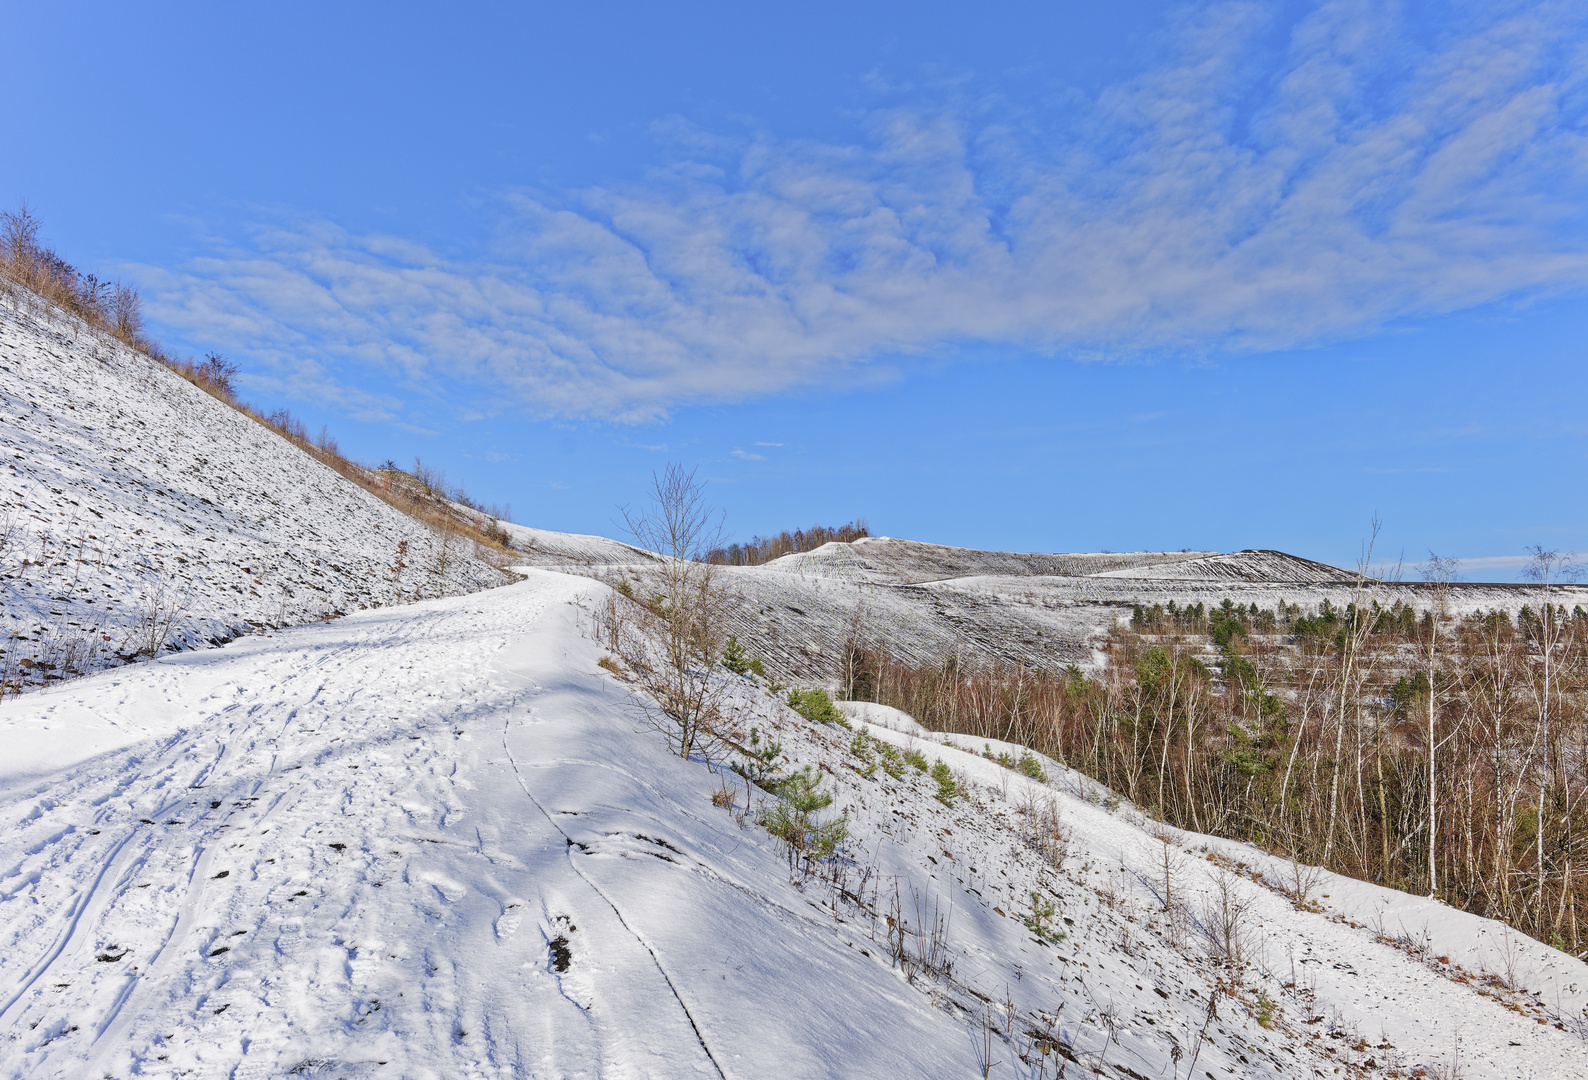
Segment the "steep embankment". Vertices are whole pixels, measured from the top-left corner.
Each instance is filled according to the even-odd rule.
[[[32,681],[73,666],[91,669],[164,640],[181,647],[230,638],[251,628],[297,623],[398,600],[477,590],[506,581],[504,574],[473,555],[473,545],[435,533],[140,353],[68,316],[49,324],[0,300],[0,678]]]
[[[0,739],[15,750],[0,769],[0,1073],[10,1076],[724,1076],[949,1076],[1256,1077],[1413,1075],[1458,1060],[1464,1077],[1572,1076],[1583,1056],[1584,965],[1440,906],[1322,874],[1304,911],[1275,891],[1287,869],[1238,844],[1160,830],[1091,782],[1046,761],[1046,782],[913,733],[905,719],[855,710],[871,737],[801,720],[750,679],[736,680],[731,715],[783,746],[782,772],[810,765],[851,828],[841,856],[805,876],[754,817],[771,796],[670,752],[581,630],[603,587],[584,579],[535,570],[525,582],[485,593],[372,611],[131,667],[0,704]],[[949,770],[939,780],[903,760],[910,750]]]

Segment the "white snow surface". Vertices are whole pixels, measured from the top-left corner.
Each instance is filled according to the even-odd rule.
[[[504,521],[497,523],[507,532],[511,545],[523,553],[522,562],[526,565],[603,567],[657,562],[657,556],[638,547],[601,536],[564,533],[529,527]]]
[[[925,738],[932,738],[932,733],[908,714],[895,708],[877,703],[858,701],[839,701],[834,704],[848,719],[891,730],[900,734]]]
[[[787,554],[765,565],[778,571],[877,583],[912,584],[976,575],[1031,576],[1085,576],[1113,569],[1125,574],[1135,567],[1167,565],[1217,554],[1212,552],[1020,553],[963,548],[888,537],[866,537],[850,542],[829,542],[809,552]]]
[[[1246,550],[1229,554],[1214,554],[1192,559],[1132,566],[1100,572],[1094,576],[1155,580],[1216,580],[1246,582],[1302,583],[1324,585],[1353,585],[1356,579],[1353,572],[1282,552],[1270,550]]]
[[[1458,1048],[1463,1077],[1583,1076],[1585,966],[1529,942],[1512,959],[1521,993],[1459,983],[1449,967],[1379,942],[1376,929],[1344,920],[1384,891],[1330,876],[1324,913],[1300,912],[1249,875],[1264,857],[1239,844],[1176,833],[1177,889],[1200,899],[1227,862],[1233,888],[1251,903],[1252,961],[1210,1012],[1214,981],[1234,976],[1207,959],[1195,933],[1176,946],[1159,914],[1153,876],[1164,848],[1133,809],[1053,762],[1041,784],[964,749],[860,720],[873,737],[944,760],[970,794],[945,807],[928,775],[863,776],[850,731],[803,722],[752,679],[733,679],[736,715],[781,741],[789,767],[815,765],[853,831],[834,881],[792,874],[778,840],[712,802],[713,789],[737,784],[740,816],[748,800],[739,777],[676,756],[642,722],[629,688],[606,673],[585,628],[604,587],[585,578],[531,569],[519,585],[370,611],[113,670],[0,704],[0,745],[31,747],[0,770],[0,1076],[564,1077],[973,1076],[988,1027],[996,1078],[1064,1075],[1227,1077],[1374,1075],[1443,1065]],[[907,925],[906,951],[919,949],[940,917],[950,970],[906,978],[888,950],[888,917]],[[1029,848],[1030,810],[1049,798],[1074,837],[1061,870],[1041,862]],[[1427,914],[1430,948],[1459,958],[1497,924]],[[1054,904],[1064,940],[1044,943],[1019,919],[1033,890]],[[114,730],[120,745],[80,737],[85,722]],[[1277,1006],[1269,1028],[1259,1025],[1260,993]]]
[[[478,590],[510,579],[471,554],[472,546],[459,540],[443,566],[432,531],[146,356],[66,315],[48,323],[0,296],[0,654],[10,647],[13,674],[20,659],[45,660],[66,636],[99,643],[104,659],[136,650],[142,613],[156,600],[181,608],[172,628],[172,644],[187,648],[226,639],[255,627],[298,623],[385,602]],[[398,545],[407,539],[406,566],[398,567]]]

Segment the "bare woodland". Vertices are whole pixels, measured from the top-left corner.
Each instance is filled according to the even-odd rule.
[[[1438,560],[1425,568],[1427,606],[1384,605],[1366,578],[1354,604],[1305,614],[1294,605],[1142,610],[1110,637],[1101,673],[1043,671],[1017,664],[963,665],[952,659],[924,667],[894,660],[884,643],[853,641],[842,664],[851,696],[896,706],[935,729],[1026,744],[1102,781],[1152,815],[1175,825],[1253,842],[1274,852],[1380,884],[1439,897],[1454,906],[1500,920],[1579,956],[1588,951],[1583,915],[1588,867],[1588,612],[1558,604],[1456,615],[1443,606],[1452,567]],[[1548,589],[1564,568],[1555,553],[1537,550],[1532,563],[1534,580]]]

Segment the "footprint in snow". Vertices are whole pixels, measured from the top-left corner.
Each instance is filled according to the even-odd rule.
[[[508,902],[494,924],[495,933],[498,940],[504,941],[516,932],[521,924],[524,904],[521,900],[514,899]]]

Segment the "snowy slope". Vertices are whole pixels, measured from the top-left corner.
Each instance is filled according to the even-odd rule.
[[[766,565],[780,572],[879,583],[911,584],[974,575],[1031,576],[1082,576],[1108,570],[1128,571],[1131,567],[1165,565],[1214,553],[1205,552],[1185,553],[1136,552],[1122,553],[1015,553],[961,548],[886,537],[867,537],[851,542],[830,542],[812,551],[783,556]]]
[[[0,1075],[28,1077],[123,1076],[557,1077],[980,1076],[979,1049],[990,1044],[993,1076],[1257,1077],[1407,1074],[1460,1056],[1463,1077],[1581,1076],[1584,965],[1529,944],[1513,967],[1530,995],[1465,984],[1328,907],[1370,888],[1329,878],[1323,913],[1302,912],[1249,875],[1259,855],[1229,842],[1174,835],[1175,888],[1195,909],[1223,878],[1251,907],[1246,965],[1215,966],[1195,928],[1163,917],[1153,877],[1163,848],[1132,809],[1049,761],[1050,785],[1023,778],[977,755],[876,725],[873,738],[944,760],[967,793],[944,806],[932,779],[910,768],[865,776],[850,731],[803,722],[748,679],[737,682],[736,716],[782,742],[788,765],[813,764],[854,831],[843,862],[815,877],[793,875],[778,842],[747,818],[743,786],[731,810],[712,805],[712,790],[739,780],[674,756],[639,721],[628,689],[596,665],[602,654],[583,632],[601,585],[537,569],[505,589],[366,612],[104,673],[0,704],[0,740],[20,749],[0,766]],[[1032,826],[1050,804],[1073,836],[1061,867],[1037,857]],[[1431,920],[1431,948],[1454,956],[1485,923]],[[1056,907],[1045,943],[1019,918],[1033,891]]]
[[[444,553],[431,531],[150,359],[66,316],[48,325],[0,300],[0,669],[0,678],[44,674],[21,663],[48,663],[72,646],[97,645],[101,662],[137,649],[146,617],[166,611],[174,615],[172,639],[185,647],[230,638],[253,627],[295,623],[401,599],[477,590],[508,580],[459,540]],[[407,540],[406,567],[397,567],[398,546]]]
[[[1174,562],[1157,563],[1099,572],[1096,576],[1158,580],[1224,580],[1246,582],[1321,584],[1326,585],[1353,585],[1356,579],[1353,572],[1273,550],[1246,550],[1230,554],[1220,554]]]
[[[999,659],[1050,668],[1095,663],[1094,646],[1138,604],[1218,605],[1225,599],[1272,609],[1281,601],[1315,612],[1325,601],[1339,608],[1358,599],[1354,573],[1275,551],[1247,551],[1224,555],[1149,552],[1048,555],[988,552],[870,537],[850,543],[829,543],[809,553],[784,556],[760,567],[723,567],[723,577],[742,599],[733,630],[783,678],[826,680],[834,675],[842,646],[852,635],[913,662],[935,663],[950,655],[973,661]],[[1541,605],[1545,594],[1535,586],[1457,583],[1450,590],[1446,606],[1457,613],[1497,609],[1516,613],[1524,604]],[[1368,582],[1369,598],[1387,606],[1400,600],[1420,609],[1428,604],[1428,586],[1420,582]],[[1588,585],[1555,586],[1549,601],[1567,605],[1588,604]]]
[[[498,523],[506,532],[512,545],[524,554],[521,561],[524,565],[566,567],[603,567],[652,563],[658,558],[651,553],[622,542],[595,535],[563,533],[520,525],[504,521]]]

